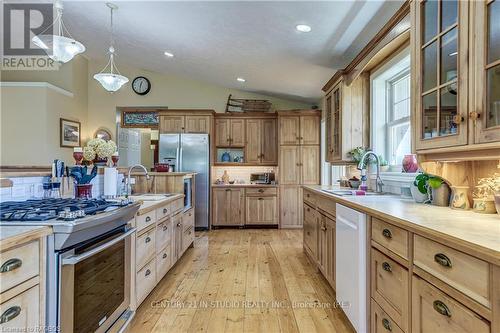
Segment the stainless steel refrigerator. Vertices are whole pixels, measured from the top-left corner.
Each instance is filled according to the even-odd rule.
[[[161,134],[159,141],[159,162],[163,163],[167,163],[177,172],[196,172],[195,181],[195,226],[197,230],[209,228],[209,197],[210,147],[208,134]]]

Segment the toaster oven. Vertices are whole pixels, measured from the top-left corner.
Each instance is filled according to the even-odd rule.
[[[274,184],[275,182],[275,174],[271,172],[266,172],[264,173],[252,173],[250,176],[250,182],[253,184]]]

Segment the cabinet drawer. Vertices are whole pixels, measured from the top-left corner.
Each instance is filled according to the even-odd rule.
[[[156,252],[159,253],[166,245],[168,243],[171,241],[171,221],[172,220],[168,219],[163,222],[157,225],[156,230],[155,240],[156,246]]]
[[[490,333],[490,324],[473,312],[447,295],[425,281],[414,275],[412,283],[412,332],[433,333],[437,332],[450,333]]]
[[[408,291],[409,275],[408,270],[372,247],[371,252],[371,297],[388,313],[398,326],[407,332],[408,320],[408,306],[409,302]]]
[[[136,268],[139,269],[143,267],[155,254],[155,238],[156,228],[153,227],[139,236],[136,237]]]
[[[36,285],[14,297],[0,304],[0,315],[1,317],[9,320],[0,325],[0,331],[5,332],[16,332],[22,328],[29,332],[30,332],[32,328],[35,333],[42,323],[40,321],[40,289],[39,285]]]
[[[371,302],[371,319],[370,317],[371,325],[371,333],[402,333],[404,332],[378,304],[372,299]]]
[[[316,206],[317,197],[318,196],[311,191],[306,189],[303,189],[303,200],[308,203],[312,205],[312,206]]]
[[[139,231],[143,229],[156,222],[156,211],[150,211],[152,212],[144,213],[146,214],[136,216],[136,225],[137,231]]]
[[[277,194],[277,188],[273,187],[263,187],[261,188],[247,188],[246,191],[246,195],[249,196],[267,196],[265,195],[276,196]]]
[[[336,203],[334,200],[322,197],[317,197],[316,202],[317,207],[327,213],[333,217],[337,216],[336,215]]]
[[[194,227],[187,228],[189,229],[184,230],[182,237],[182,246],[183,252],[189,247],[192,242],[193,244],[195,234],[194,231]]]
[[[318,243],[317,218],[316,211],[312,208],[305,204],[303,208],[304,210],[303,233],[304,240],[303,238],[304,245],[309,249],[315,259],[317,259],[317,254],[318,250],[317,247]]]
[[[408,259],[408,232],[405,230],[383,221],[376,218],[372,218],[372,239],[378,243],[383,246],[405,259]]]
[[[39,275],[39,255],[40,251],[39,246],[39,240],[34,241],[4,252],[0,253],[0,276],[1,280],[0,287],[0,292],[3,292],[35,276]]]
[[[174,213],[178,211],[183,209],[184,205],[184,200],[183,198],[173,201],[170,205],[171,209],[171,213]]]
[[[168,271],[170,268],[172,264],[171,251],[171,246],[170,242],[169,242],[166,247],[159,251],[156,258],[156,263],[157,281],[161,280]]]
[[[192,228],[194,229],[195,222],[195,218],[194,209],[190,209],[183,214],[183,231],[188,230],[186,229]]]
[[[489,267],[488,263],[459,251],[450,248],[441,244],[415,234],[414,241],[414,264],[422,269],[435,276],[456,289],[487,307],[491,307],[489,294],[490,284]]]
[[[171,214],[171,207],[169,203],[168,205],[166,205],[157,209],[156,210],[156,218],[158,221],[163,219]]]
[[[139,305],[144,299],[152,290],[156,284],[156,261],[157,260],[153,259],[145,265],[142,269],[137,272],[136,277],[136,292],[137,304]]]

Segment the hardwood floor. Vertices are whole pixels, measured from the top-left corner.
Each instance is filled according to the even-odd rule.
[[[157,286],[139,308],[130,328],[130,332],[306,332],[353,332],[340,310],[335,307],[335,297],[334,292],[322,276],[309,262],[302,249],[302,230],[248,229],[239,230],[223,229],[209,232],[197,233],[194,248],[190,248],[176,265]]]

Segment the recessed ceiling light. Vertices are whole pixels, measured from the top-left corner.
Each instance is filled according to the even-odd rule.
[[[310,26],[308,25],[302,24],[300,24],[296,26],[296,30],[300,32],[308,33],[309,32],[312,30]]]
[[[239,77],[238,76],[237,81],[242,82],[246,82],[246,79]]]
[[[174,57],[174,54],[167,51],[166,52],[165,50],[164,55],[171,58],[172,57]]]

